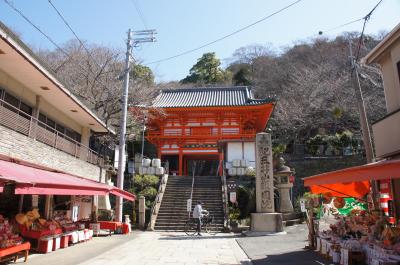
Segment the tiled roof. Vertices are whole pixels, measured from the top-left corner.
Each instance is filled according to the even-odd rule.
[[[154,100],[152,105],[153,107],[164,108],[191,107],[208,107],[231,106],[246,106],[267,104],[270,103],[274,103],[276,100],[270,97],[265,99],[254,99],[250,88],[245,86],[240,86],[236,87],[203,87],[197,88],[175,89],[168,89],[162,90],[158,97]]]

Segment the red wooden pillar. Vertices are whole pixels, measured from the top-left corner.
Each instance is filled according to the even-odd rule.
[[[187,168],[187,159],[185,158],[183,158],[183,173],[186,177],[188,175]]]
[[[219,176],[222,176],[223,175],[224,165],[223,161],[224,159],[224,155],[222,147],[219,153]]]
[[[157,149],[157,158],[160,159],[161,159],[161,145],[159,145]]]

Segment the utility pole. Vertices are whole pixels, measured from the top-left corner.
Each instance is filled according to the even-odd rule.
[[[366,154],[367,163],[371,163],[375,161],[375,158],[373,150],[371,136],[363,98],[360,82],[358,69],[358,65],[353,55],[352,48],[352,43],[350,38],[349,41],[349,50],[350,56],[349,56],[351,64],[351,75],[357,103],[359,111],[359,116],[364,146]],[[377,185],[376,181],[372,180],[371,182],[374,207],[375,209],[377,204],[375,200],[376,200],[378,193]]]
[[[130,28],[127,34],[128,34],[126,55],[124,73],[124,80],[121,100],[122,104],[121,108],[122,110],[122,114],[120,122],[119,150],[118,161],[117,187],[122,190],[124,186],[125,154],[126,128],[128,101],[129,75],[131,69],[130,64],[132,58],[133,60],[132,52],[132,48],[137,46],[140,43],[149,42],[153,42],[156,40],[154,36],[157,32],[154,30],[132,31]],[[122,222],[123,198],[118,196],[117,195],[115,208],[116,210],[116,221]],[[132,33],[139,38],[132,38]]]

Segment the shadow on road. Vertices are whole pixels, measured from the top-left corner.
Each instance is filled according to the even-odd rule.
[[[315,264],[324,265],[328,265],[332,263],[324,259],[317,254],[313,251],[307,250],[302,251],[297,251],[286,253],[272,255],[268,255],[267,257],[259,259],[253,259],[252,261],[254,265],[277,265],[275,264],[284,265],[311,265]]]
[[[224,234],[212,235],[202,234],[202,236],[196,236],[198,235],[192,236],[185,235],[167,234],[162,234],[160,238],[157,240],[193,240],[212,239],[223,239],[236,238],[243,237],[239,234],[234,234],[222,235]]]

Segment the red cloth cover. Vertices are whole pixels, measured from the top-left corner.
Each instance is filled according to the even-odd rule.
[[[24,242],[22,244],[7,248],[0,248],[0,257],[4,257],[10,255],[20,252],[20,251],[29,250],[31,246],[29,242]]]
[[[121,227],[122,225],[122,223],[121,222],[109,221],[101,221],[97,222],[100,223],[100,229],[108,229],[112,231],[116,231],[118,227]]]

